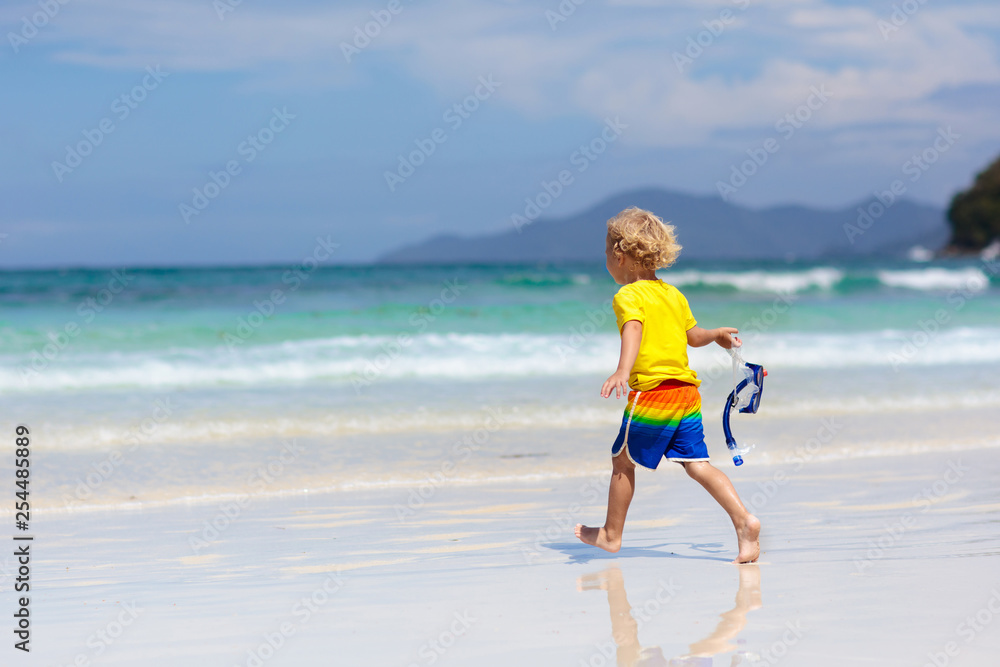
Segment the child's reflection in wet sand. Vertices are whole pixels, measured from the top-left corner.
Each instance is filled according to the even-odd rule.
[[[690,645],[688,654],[667,661],[659,646],[641,648],[639,641],[637,620],[632,616],[625,589],[623,576],[619,567],[611,567],[599,572],[581,576],[576,583],[579,591],[600,589],[607,592],[613,639],[617,647],[617,667],[652,667],[656,665],[681,665],[709,667],[713,664],[712,656],[735,650],[737,646],[732,642],[746,624],[746,613],[761,608],[760,569],[756,564],[739,565],[739,586],[733,608],[721,614],[721,619],[712,633]],[[733,654],[731,666],[735,667],[741,660],[740,654]]]

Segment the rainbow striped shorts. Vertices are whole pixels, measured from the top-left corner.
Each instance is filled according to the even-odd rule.
[[[701,411],[701,397],[696,385],[675,380],[667,380],[650,391],[630,391],[619,434],[612,447],[612,456],[617,456],[624,451],[633,463],[651,469],[656,469],[662,457],[675,462],[694,461],[708,461],[709,457],[704,438]]]

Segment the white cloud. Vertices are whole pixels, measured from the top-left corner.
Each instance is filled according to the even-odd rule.
[[[300,9],[289,7],[262,9],[246,3],[238,5],[221,20],[210,1],[168,0],[157,2],[130,2],[126,0],[74,0],[36,39],[50,48],[55,60],[109,68],[141,68],[151,63],[175,70],[202,71],[250,70],[270,65],[305,66],[342,57],[336,44],[349,32],[351,22],[364,17],[359,12],[342,8]]]
[[[1000,82],[998,41],[986,28],[1000,26],[1000,17],[991,0],[941,8],[925,5],[885,38],[877,23],[890,17],[863,6],[841,6],[806,0],[764,5],[729,2],[658,3],[647,0],[584,3],[553,30],[544,12],[558,8],[557,1],[544,4],[403,0],[403,9],[348,66],[339,46],[383,4],[322,5],[286,3],[267,9],[244,2],[220,21],[208,0],[141,2],[122,0],[77,0],[37,38],[49,45],[54,59],[100,67],[141,68],[154,62],[169,70],[246,71],[257,77],[257,85],[348,85],[375,60],[392,62],[439,92],[445,101],[466,93],[478,76],[491,73],[504,84],[498,99],[532,117],[587,113],[596,118],[617,114],[631,123],[625,143],[664,146],[698,144],[723,131],[768,127],[804,102],[812,86],[826,85],[833,97],[810,121],[810,127],[847,132],[860,125],[949,123],[971,127],[977,139],[1000,138],[996,123],[983,123],[981,111],[948,108],[928,99],[936,90]],[[706,42],[703,55],[679,72],[672,55],[686,48],[688,37]],[[717,21],[724,8],[736,17],[715,37],[703,23]]]

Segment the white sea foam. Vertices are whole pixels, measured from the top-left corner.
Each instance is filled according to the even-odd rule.
[[[24,378],[18,365],[9,362],[0,366],[0,393],[53,392],[132,388],[144,389],[269,386],[310,382],[364,384],[396,379],[421,378],[476,382],[486,378],[604,375],[619,353],[619,337],[604,333],[587,336],[568,334],[423,334],[404,339],[393,336],[338,337],[250,347],[230,352],[225,346],[211,349],[178,349],[157,353],[66,354],[50,367]],[[944,329],[927,333],[915,322],[912,329],[837,334],[761,333],[750,338],[755,362],[778,368],[892,367],[1000,362],[1000,329],[983,327]],[[720,351],[712,347],[689,350],[691,366],[700,372],[719,365]]]
[[[844,278],[844,271],[828,267],[817,267],[809,270],[783,272],[761,271],[719,272],[691,270],[664,273],[664,280],[677,286],[688,285],[725,286],[732,287],[741,291],[757,292],[791,293],[814,289],[830,290]]]
[[[994,363],[1000,361],[1000,346],[994,344],[1000,334],[1000,329],[983,327],[946,329],[922,328],[918,321],[911,330],[888,330],[850,334],[761,334],[754,346],[755,361],[766,366],[809,369],[860,367],[888,367],[894,370],[909,366],[938,366],[952,364]],[[933,320],[929,313],[923,324]],[[694,360],[700,351],[696,350],[692,356]]]
[[[877,277],[882,284],[892,287],[899,287],[917,290],[951,290],[956,289],[974,292],[981,292],[989,287],[989,279],[983,271],[975,267],[967,267],[959,269],[947,269],[936,267],[929,267],[920,269],[906,270],[882,270],[877,272]]]
[[[352,410],[348,412],[306,413],[274,415],[249,414],[230,408],[227,414],[213,414],[210,418],[197,414],[187,414],[156,425],[148,437],[142,437],[135,424],[104,421],[96,424],[47,425],[44,432],[47,450],[80,451],[163,444],[221,442],[267,438],[287,438],[367,434],[378,435],[451,432],[474,433],[484,427],[491,413],[481,410],[457,407],[452,405],[431,411],[409,410]],[[604,427],[617,424],[621,419],[622,403],[612,403],[594,408],[583,408],[567,405],[504,408],[499,413],[503,424],[488,423],[491,429],[523,429],[540,427],[558,429]]]
[[[293,414],[280,410],[270,415],[236,406],[213,410],[210,416],[197,412],[184,412],[160,424],[147,436],[142,436],[134,423],[107,419],[97,423],[76,422],[46,425],[44,435],[47,451],[82,451],[169,444],[227,442],[246,440],[310,437],[335,437],[365,434],[384,437],[397,434],[463,432],[471,434],[484,427],[491,412],[450,403],[430,409],[405,409],[399,404],[362,410],[316,412],[303,410]],[[766,408],[754,420],[763,421],[801,417],[844,415],[885,415],[902,413],[1000,409],[1000,391],[953,391],[944,386],[938,391],[915,394],[862,394],[813,396],[811,392],[768,393]],[[585,407],[564,400],[549,400],[546,404],[505,407],[499,412],[503,423],[488,422],[493,430],[527,429],[559,430],[600,428],[612,432],[621,420],[624,399]]]
[[[1000,391],[951,391],[945,390],[931,393],[886,395],[864,394],[831,398],[827,396],[812,398],[791,397],[778,395],[768,397],[769,411],[762,413],[765,420],[769,415],[792,416],[808,416],[881,414],[913,412],[939,412],[953,410],[979,410],[1000,408]]]

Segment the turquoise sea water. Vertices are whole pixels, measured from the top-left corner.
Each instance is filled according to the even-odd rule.
[[[348,476],[360,442],[367,442],[380,471],[359,461],[369,482],[406,476],[414,460],[414,443],[444,432],[475,432],[495,409],[506,415],[502,430],[590,429],[614,435],[622,404],[597,398],[597,389],[617,363],[618,339],[608,300],[617,289],[601,264],[562,266],[334,267],[185,268],[0,272],[0,385],[10,422],[32,423],[66,486],[108,452],[127,446],[136,453],[166,452],[192,463],[227,448],[234,455],[283,438],[307,438],[340,466],[331,476]],[[659,274],[684,291],[701,326],[738,326],[744,335],[744,358],[766,364],[770,373],[762,414],[805,420],[821,415],[919,414],[941,409],[983,414],[1000,408],[1000,264],[970,259],[951,261],[733,265],[683,264]],[[691,351],[691,363],[704,379],[705,404],[721,403],[731,378],[728,355],[714,347]],[[493,461],[476,470],[484,476],[511,472]],[[288,486],[315,484],[301,478]]]

